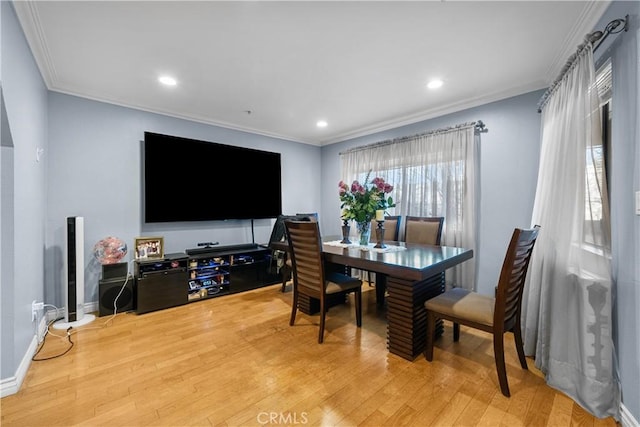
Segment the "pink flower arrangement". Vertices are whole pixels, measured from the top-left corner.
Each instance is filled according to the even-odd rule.
[[[338,185],[343,219],[348,220],[352,219],[358,222],[369,222],[374,218],[377,210],[384,210],[395,206],[391,197],[384,197],[393,190],[393,186],[385,182],[384,178],[376,177],[369,182],[369,173],[366,177],[364,184],[360,184],[356,179],[349,187],[345,182],[341,180]]]

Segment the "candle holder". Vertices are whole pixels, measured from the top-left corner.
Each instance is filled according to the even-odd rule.
[[[352,243],[349,238],[350,230],[350,226],[348,225],[348,221],[347,219],[343,219],[342,232],[343,239],[340,243],[346,244],[350,244]]]
[[[374,247],[375,248],[381,248],[383,249],[387,247],[384,243],[384,235],[385,231],[384,226],[384,220],[377,220],[377,227],[376,231],[377,243]]]

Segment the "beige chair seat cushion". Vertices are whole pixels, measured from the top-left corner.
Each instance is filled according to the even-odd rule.
[[[326,294],[331,294],[338,293],[353,289],[357,289],[361,287],[362,283],[360,279],[355,278],[339,273],[329,273],[326,277],[327,283]]]
[[[426,301],[424,305],[427,310],[432,310],[436,312],[455,317],[465,318],[465,319],[489,326],[493,325],[495,298],[483,295],[460,288],[454,288],[446,292]]]

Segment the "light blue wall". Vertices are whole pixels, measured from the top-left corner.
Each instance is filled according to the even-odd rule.
[[[46,193],[45,189],[46,161],[36,162],[36,149],[41,148],[48,152],[47,135],[47,91],[17,20],[12,4],[2,0],[1,50],[2,54],[2,89],[13,148],[3,147],[2,152],[2,165],[13,165],[14,169],[12,188],[6,188],[7,184],[3,184],[3,192],[7,191],[13,200],[15,223],[10,215],[2,215],[2,243],[4,250],[13,247],[15,261],[10,264],[3,262],[2,267],[13,269],[8,274],[13,280],[2,281],[2,325],[1,373],[3,379],[13,377],[34,337],[35,324],[31,322],[31,301],[43,299],[44,256],[45,248],[44,228],[46,213]],[[4,236],[8,226],[12,229],[13,235]],[[5,296],[11,298],[10,302],[4,300]],[[13,332],[5,336],[6,329]]]
[[[637,91],[640,86],[640,54],[635,62],[635,70],[629,70],[630,75],[635,76],[635,80],[622,82],[614,81],[612,132],[611,198],[612,222],[613,271],[617,294],[614,301],[614,341],[618,359],[618,366],[622,387],[622,399],[624,406],[638,423],[640,420],[640,328],[640,258],[640,216],[634,215],[634,192],[640,190],[640,128],[638,123],[640,111],[640,103],[636,97],[636,112],[623,111],[618,107],[622,99]],[[613,2],[597,25],[596,29],[603,29],[611,20],[629,15],[629,26],[628,31],[609,37],[595,53],[596,62],[600,63],[611,56],[620,56],[626,47],[638,51],[640,24],[640,2]],[[625,93],[616,93],[616,87],[625,87]],[[617,72],[614,68],[614,79]]]
[[[315,177],[320,175],[320,147],[311,146],[197,123],[57,93],[49,93],[49,128],[50,152],[47,158],[49,167],[48,188],[47,244],[45,300],[61,303],[63,284],[63,245],[66,231],[65,218],[69,216],[83,216],[85,221],[85,298],[86,302],[97,301],[97,289],[101,268],[92,255],[93,245],[106,236],[120,237],[131,247],[135,237],[146,235],[164,236],[165,253],[182,252],[188,248],[195,248],[200,241],[219,241],[221,245],[248,243],[252,241],[250,221],[220,221],[189,223],[144,224],[142,220],[141,191],[141,142],[148,131],[281,153],[283,205],[283,213],[315,211],[320,204],[320,183]],[[211,159],[211,179],[207,182],[191,182],[188,175],[184,177],[184,191],[179,194],[167,194],[167,202],[189,204],[195,195],[205,203],[213,205],[225,203],[225,194],[230,191],[246,191],[249,198],[270,181],[257,182],[255,189],[239,189],[216,172],[216,159]],[[256,220],[254,224],[255,243],[266,243],[271,232],[273,220]],[[126,260],[133,259],[131,249]]]
[[[478,291],[487,294],[493,294],[507,246],[514,228],[530,226],[537,176],[540,138],[540,117],[535,107],[544,91],[530,93],[407,126],[323,147],[323,215],[325,229],[335,234],[340,234],[340,214],[337,184],[341,180],[339,152],[349,148],[403,136],[411,135],[467,122],[482,120],[490,131],[481,135],[480,233],[478,250],[474,255],[478,268]]]

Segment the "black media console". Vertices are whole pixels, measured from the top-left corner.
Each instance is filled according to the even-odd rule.
[[[150,260],[136,260],[134,273],[136,281],[134,303],[138,314],[180,305],[199,300],[241,292],[277,283],[281,281],[281,276],[271,272],[271,250],[264,246],[253,244],[207,247],[188,250],[184,253],[168,254],[163,258]]]

